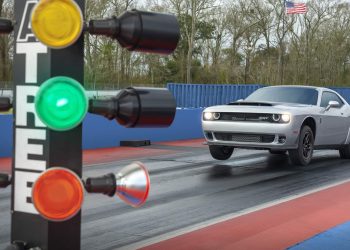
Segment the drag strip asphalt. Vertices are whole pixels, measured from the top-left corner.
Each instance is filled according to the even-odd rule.
[[[141,209],[134,209],[121,202],[118,197],[110,198],[106,196],[97,194],[86,194],[82,212],[82,249],[117,249],[122,247],[125,249],[142,241],[176,231],[230,214],[235,213],[270,202],[342,181],[350,178],[350,160],[340,160],[338,151],[315,151],[312,164],[307,167],[295,167],[290,165],[287,155],[271,155],[266,151],[236,150],[230,160],[224,161],[217,161],[212,159],[206,147],[200,146],[196,147],[167,145],[151,145],[149,148],[169,150],[169,154],[154,156],[150,155],[132,159],[124,159],[109,163],[88,165],[83,168],[84,177],[97,176],[116,171],[128,163],[136,160],[141,161],[146,165],[150,172],[151,184],[150,196],[146,204]],[[10,188],[0,190],[0,249],[4,249],[8,245],[10,238]]]

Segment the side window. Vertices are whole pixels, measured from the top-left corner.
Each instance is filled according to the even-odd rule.
[[[328,106],[330,100],[331,101],[337,101],[342,107],[344,104],[344,102],[335,94],[331,92],[323,92],[320,106],[325,108],[326,107]]]

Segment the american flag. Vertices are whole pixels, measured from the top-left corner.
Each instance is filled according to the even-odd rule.
[[[305,14],[307,11],[307,7],[305,3],[296,3],[292,1],[285,1],[286,11],[287,9],[287,14]]]

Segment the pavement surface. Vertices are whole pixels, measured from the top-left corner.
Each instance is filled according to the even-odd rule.
[[[295,167],[290,165],[287,155],[271,155],[266,151],[236,150],[230,160],[220,162],[212,159],[206,146],[202,144],[203,140],[192,140],[157,144],[142,148],[125,148],[91,151],[85,151],[83,177],[96,176],[114,172],[133,161],[142,161],[149,169],[151,181],[150,195],[146,204],[140,209],[134,209],[123,203],[117,198],[111,198],[97,194],[86,194],[82,212],[82,249],[131,249],[142,246],[148,239],[159,240],[164,239],[164,235],[169,235],[189,227],[231,214],[238,213],[257,206],[306,192],[315,189],[350,179],[350,160],[341,160],[337,151],[316,151],[311,165],[307,167]],[[0,191],[0,249],[5,248],[9,241],[10,235],[10,187]],[[10,159],[1,159],[0,164],[1,171],[9,171]]]
[[[177,236],[172,235],[170,238],[156,241],[142,249],[147,250],[151,250],[174,249],[179,250],[196,249],[203,250],[218,249],[237,250],[256,249],[260,250],[281,249],[285,249],[296,246],[292,248],[309,250],[320,249],[335,249],[340,250],[345,249],[338,246],[347,246],[346,250],[350,247],[349,227],[340,227],[343,229],[336,231],[333,229],[323,232],[344,222],[350,220],[350,200],[347,198],[350,194],[350,181],[318,191],[306,194],[302,194],[298,197],[294,196],[270,203],[264,207],[258,206],[252,211],[242,214],[232,214],[230,219],[227,215],[222,221],[214,221],[208,225],[196,229]],[[330,248],[321,248],[319,247],[329,245],[337,246]],[[313,237],[318,234],[323,235],[324,233],[326,237]],[[333,238],[328,237],[331,234]]]

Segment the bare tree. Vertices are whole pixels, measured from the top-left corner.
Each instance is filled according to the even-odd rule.
[[[186,64],[186,82],[191,84],[192,80],[191,76],[192,64],[192,59],[195,40],[195,36],[197,32],[198,24],[199,21],[202,20],[208,16],[208,11],[213,7],[215,0],[168,0],[172,5],[176,11],[178,16],[182,19],[184,29],[182,31],[187,40],[188,46]]]

